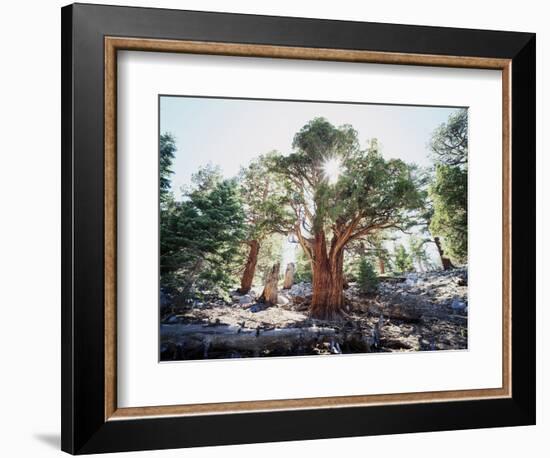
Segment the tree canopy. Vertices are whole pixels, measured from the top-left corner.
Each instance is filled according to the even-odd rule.
[[[467,110],[463,109],[451,115],[446,123],[441,125],[434,133],[431,144],[431,148],[435,163],[435,176],[429,188],[429,195],[433,202],[433,214],[430,225],[430,231],[435,235],[442,237],[445,251],[457,263],[467,263],[468,237],[467,187],[468,175],[468,119]]]
[[[467,167],[468,153],[468,115],[466,109],[461,109],[450,115],[446,123],[441,124],[433,133],[430,143],[430,148],[436,163],[449,166]]]
[[[420,198],[415,184],[412,167],[397,159],[385,160],[379,152],[377,141],[372,141],[367,149],[361,150],[356,131],[349,125],[335,127],[323,118],[315,118],[295,135],[293,145],[295,152],[289,155],[275,158],[274,169],[286,182],[286,201],[295,213],[294,229],[306,253],[313,255],[311,244],[313,235],[320,232],[329,232],[338,238],[336,249],[341,249],[349,241],[360,238],[376,230],[387,228],[407,228],[409,217],[407,212],[417,209],[420,203]],[[325,166],[335,160],[338,170],[335,182],[331,184],[331,177],[327,176]]]
[[[245,221],[247,232],[247,238],[261,240],[267,236],[274,233],[286,234],[290,216],[284,204],[283,190],[278,181],[274,179],[273,173],[269,166],[278,153],[274,151],[265,155],[261,155],[246,167],[241,168],[238,179],[245,217]]]

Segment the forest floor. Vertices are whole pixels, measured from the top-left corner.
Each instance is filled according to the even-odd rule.
[[[175,308],[161,320],[161,360],[200,359],[310,355],[377,352],[459,350],[467,348],[468,332],[467,269],[410,274],[402,277],[381,278],[376,295],[364,296],[352,282],[344,292],[346,299],[346,316],[340,321],[322,321],[309,318],[307,311],[311,297],[311,285],[307,283],[294,284],[291,289],[279,291],[278,304],[268,307],[255,301],[261,293],[261,288],[253,288],[249,294],[243,295],[232,293],[230,303],[220,300],[203,303],[198,301],[187,307]]]

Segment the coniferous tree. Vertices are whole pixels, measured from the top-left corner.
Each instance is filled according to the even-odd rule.
[[[411,262],[418,267],[420,271],[424,271],[429,264],[429,260],[425,248],[426,239],[416,236],[411,236],[408,241]]]
[[[168,200],[161,204],[161,240],[160,253],[161,287],[165,293],[173,298],[179,297],[186,298],[197,297],[207,293],[223,296],[236,279],[234,274],[237,269],[239,247],[244,237],[244,215],[237,183],[235,179],[224,179],[218,170],[212,167],[207,167],[199,170],[193,177],[193,186],[184,192],[182,201]]]
[[[402,244],[398,244],[395,249],[394,254],[394,265],[397,271],[401,273],[412,271],[414,268],[412,260],[410,255]]]
[[[377,291],[378,285],[379,283],[377,275],[371,262],[366,256],[362,256],[359,262],[357,274],[357,283],[360,291],[364,294],[371,294]]]
[[[430,231],[435,235],[441,237],[443,243],[437,248],[450,256],[452,260],[458,263],[466,263],[468,247],[467,206],[468,154],[468,118],[466,109],[462,109],[450,116],[447,122],[439,127],[433,134],[431,142],[431,148],[435,162],[435,177],[429,189],[429,195],[433,202],[433,214],[430,224]]]
[[[172,196],[170,191],[171,185],[171,175],[174,173],[172,169],[172,164],[175,157],[176,146],[174,137],[170,133],[165,133],[160,136],[160,142],[159,153],[160,157],[159,168],[160,173],[159,184],[160,199],[161,205],[165,204]]]

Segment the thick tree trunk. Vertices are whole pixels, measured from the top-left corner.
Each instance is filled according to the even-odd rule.
[[[380,275],[384,275],[385,273],[385,264],[384,259],[379,257],[378,259],[379,263],[379,271]]]
[[[276,262],[268,275],[263,292],[258,301],[269,305],[273,305],[277,304],[278,294],[278,280],[279,276],[280,264]]]
[[[325,237],[322,231],[316,235],[313,250],[314,257],[313,268],[313,295],[310,310],[311,317],[326,320],[331,320],[340,319],[343,314],[344,299],[343,290],[344,285],[343,264],[343,249],[329,257],[327,253]]]
[[[444,256],[444,251],[441,245],[440,239],[436,236],[434,239],[441,261],[443,268],[443,270],[448,270],[454,268],[454,266],[451,261],[448,257]]]
[[[249,253],[243,274],[241,280],[241,286],[238,291],[241,294],[247,294],[251,289],[256,268],[260,246],[259,242],[257,240],[253,240],[248,243],[250,248]]]
[[[284,281],[283,288],[284,289],[290,289],[294,283],[294,277],[295,267],[294,263],[289,263],[286,268]]]

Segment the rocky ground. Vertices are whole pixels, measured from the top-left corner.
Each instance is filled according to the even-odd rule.
[[[345,290],[347,316],[339,322],[320,321],[309,318],[307,312],[311,296],[311,285],[307,283],[294,284],[290,290],[280,290],[276,306],[267,307],[255,301],[262,289],[254,289],[247,295],[232,294],[230,303],[219,300],[195,303],[187,307],[174,308],[163,316],[161,324],[161,360],[169,360],[264,356],[283,356],[378,352],[452,350],[466,349],[468,340],[467,272],[464,268],[449,271],[409,274],[403,277],[382,278],[376,295],[364,297],[353,283]]]

